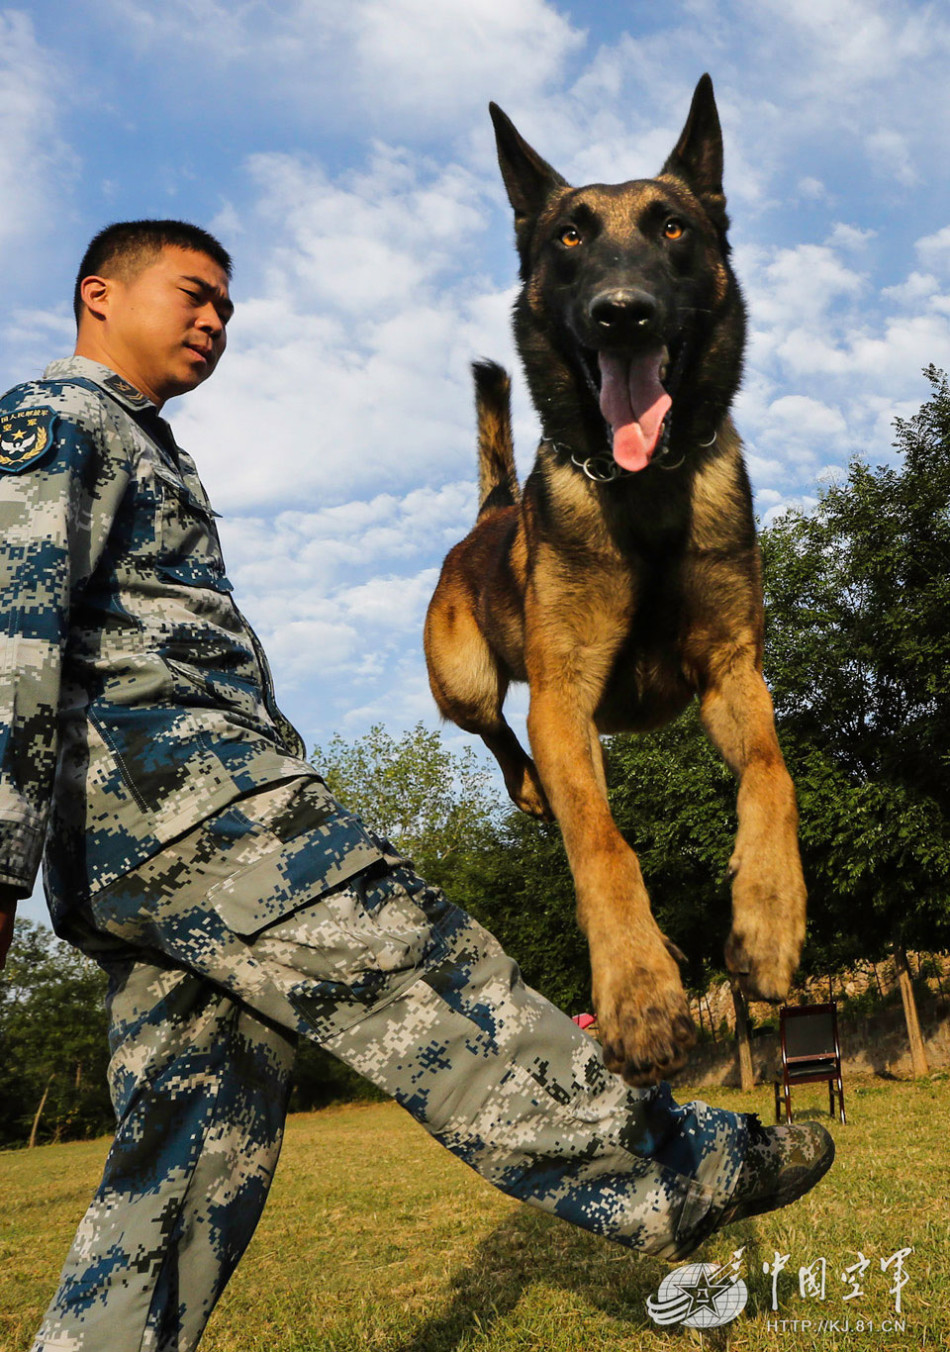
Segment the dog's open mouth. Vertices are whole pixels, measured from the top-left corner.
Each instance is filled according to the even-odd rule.
[[[579,345],[581,364],[605,422],[614,460],[624,470],[635,473],[647,467],[655,457],[662,453],[668,438],[669,418],[680,360],[673,361],[666,345],[633,351],[620,349],[598,350]]]
[[[648,466],[662,440],[664,421],[672,405],[672,400],[663,383],[667,375],[669,354],[665,346],[648,351],[635,353],[599,351],[597,355],[600,379],[599,388],[599,407],[611,433],[613,458],[625,471],[636,472]]]

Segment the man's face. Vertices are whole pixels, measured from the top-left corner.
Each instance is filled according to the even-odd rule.
[[[195,388],[210,376],[226,346],[226,325],[233,310],[225,271],[206,254],[175,246],[168,246],[129,279],[109,278],[99,304],[105,321],[99,332],[103,360],[157,404]]]

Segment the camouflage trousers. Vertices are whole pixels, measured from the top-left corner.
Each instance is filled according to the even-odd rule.
[[[503,1192],[636,1249],[674,1259],[708,1230],[733,1190],[746,1147],[745,1118],[695,1102],[677,1106],[667,1086],[633,1091],[604,1069],[596,1043],[525,982],[490,934],[389,852],[353,818],[349,849],[340,853],[339,815],[329,836],[323,830],[328,810],[341,813],[317,779],[279,784],[220,813],[105,890],[61,929],[110,972],[110,1083],[118,1125],[99,1190],[81,1223],[33,1352],[183,1352],[193,1348],[256,1226],[277,1164],[297,1036],[313,1038],[399,1101],[435,1138]]]

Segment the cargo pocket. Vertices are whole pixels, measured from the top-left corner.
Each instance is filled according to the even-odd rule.
[[[446,923],[454,910],[437,889],[431,888],[405,867],[393,867],[360,820],[339,806],[322,783],[312,782],[266,824],[272,847],[259,859],[213,887],[208,898],[228,927],[248,940],[250,952],[319,1040],[324,1040],[385,1005],[447,955]],[[233,810],[216,817],[218,831],[240,829]]]
[[[319,779],[290,783],[266,795],[270,806],[263,821],[253,814],[265,798],[263,794],[220,812],[204,824],[209,836],[227,850],[235,870],[209,890],[208,899],[228,926],[244,938],[251,938],[360,872],[384,858],[359,819],[342,807]]]
[[[429,915],[410,891],[388,872],[376,879],[371,869],[344,886],[334,890],[301,914],[299,928],[293,939],[296,971],[294,985],[287,990],[288,999],[317,1039],[323,1042],[392,1004],[406,990],[446,961],[449,948],[445,929]],[[290,925],[263,933],[265,945],[271,933],[277,939]]]

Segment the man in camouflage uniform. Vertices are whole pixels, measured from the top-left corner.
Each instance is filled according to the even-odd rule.
[[[834,1148],[820,1126],[763,1129],[755,1120],[695,1103],[677,1106],[665,1085],[634,1091],[605,1071],[593,1042],[524,982],[494,940],[333,799],[277,705],[262,647],[232,600],[210,507],[192,462],[158,414],[164,400],[194,388],[212,372],[225,346],[231,260],[206,232],[174,221],[111,226],[91,244],[78,274],[76,354],[0,400],[0,568],[5,629],[0,683],[0,961],[8,948],[17,898],[29,894],[44,850],[45,883],[55,930],[103,965],[109,975],[110,1081],[118,1127],[99,1190],[79,1228],[35,1352],[180,1352],[194,1347],[259,1218],[279,1153],[296,1037],[311,1036],[398,1099],[436,1138],[505,1192],[642,1251],[681,1258],[718,1226],[801,1196],[829,1166]]]

